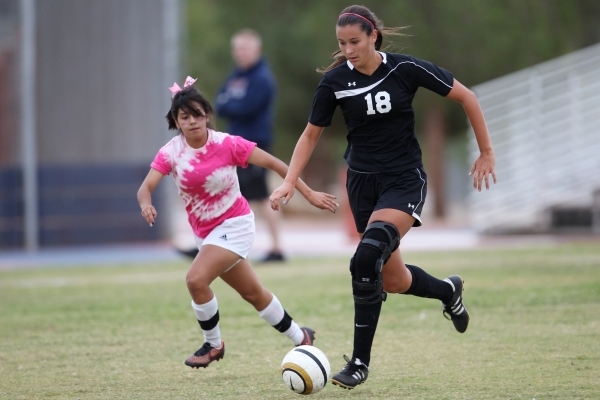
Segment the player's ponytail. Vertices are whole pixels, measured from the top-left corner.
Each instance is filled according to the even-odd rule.
[[[360,25],[363,31],[369,36],[375,29],[377,32],[377,38],[374,45],[376,50],[381,50],[384,35],[403,35],[398,31],[406,27],[385,28],[380,20],[366,7],[358,5],[354,5],[345,8],[340,14],[337,22],[337,26],[341,27],[349,25]],[[332,55],[334,62],[325,69],[318,68],[317,72],[324,73],[347,61],[347,60],[340,50],[336,50]]]

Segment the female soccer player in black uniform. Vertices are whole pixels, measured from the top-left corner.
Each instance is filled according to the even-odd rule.
[[[475,133],[480,152],[470,171],[474,187],[480,191],[484,183],[489,190],[489,174],[496,183],[494,152],[481,108],[474,93],[453,78],[451,73],[429,62],[407,55],[380,52],[384,33],[394,33],[397,29],[384,27],[370,10],[362,6],[350,6],[343,10],[337,21],[336,33],[340,51],[334,53],[335,62],[327,68],[316,92],[308,124],[297,144],[284,182],[270,197],[272,209],[279,209],[279,200],[286,204],[294,193],[296,182],[312,153],[324,128],[329,126],[336,107],[341,107],[348,131],[345,158],[348,164],[347,188],[351,209],[361,240],[350,262],[355,309],[353,354],[343,369],[331,378],[334,384],[351,389],[367,380],[371,349],[382,305],[388,292],[438,299],[442,302],[444,315],[453,322],[455,329],[461,333],[466,331],[469,321],[469,314],[462,301],[463,280],[455,275],[440,281],[416,266],[403,263],[399,248],[400,239],[414,226],[421,226],[421,213],[426,193],[426,175],[423,169],[421,151],[415,135],[412,101],[418,88],[423,87],[462,104]]]

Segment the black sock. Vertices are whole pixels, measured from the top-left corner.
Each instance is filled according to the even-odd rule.
[[[451,301],[453,294],[453,290],[451,285],[430,275],[420,268],[416,266],[406,264],[406,266],[412,274],[412,282],[410,288],[403,294],[412,295],[419,297],[439,299],[444,303],[447,303]]]
[[[286,332],[291,326],[292,322],[292,319],[284,309],[284,315],[282,319],[278,324],[272,326],[276,329],[276,330],[282,333]]]
[[[219,322],[219,318],[220,320],[218,309],[217,312],[210,319],[203,321],[198,320],[198,322],[200,326],[203,331],[209,331],[215,328]]]
[[[382,303],[381,301],[373,305],[363,304],[355,304],[354,348],[353,353],[353,357],[358,358],[362,362],[368,366],[370,362],[370,357],[372,345],[376,330],[379,317],[381,311]]]

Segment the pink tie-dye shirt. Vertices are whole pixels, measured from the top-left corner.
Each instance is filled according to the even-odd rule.
[[[180,196],[184,200],[189,222],[195,234],[203,239],[217,226],[227,219],[249,214],[251,210],[247,201],[241,194],[235,166],[247,167],[248,159],[256,144],[240,137],[208,129],[208,141],[201,149],[194,149],[188,145],[183,135],[179,134],[160,149],[150,166],[164,175],[172,174],[178,188]]]

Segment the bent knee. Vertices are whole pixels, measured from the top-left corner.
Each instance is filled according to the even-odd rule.
[[[203,277],[190,271],[186,276],[186,285],[190,291],[201,291],[209,288],[209,282]]]
[[[242,298],[249,303],[254,305],[255,304],[261,301],[264,295],[262,287],[259,287],[255,288],[247,288],[239,293]]]
[[[388,293],[400,293],[401,287],[401,285],[399,281],[389,282],[384,280],[383,286],[383,290]]]
[[[383,283],[383,288],[385,292],[392,293],[403,293],[408,290],[410,286],[410,282],[400,278],[396,278],[388,279],[386,276]]]

